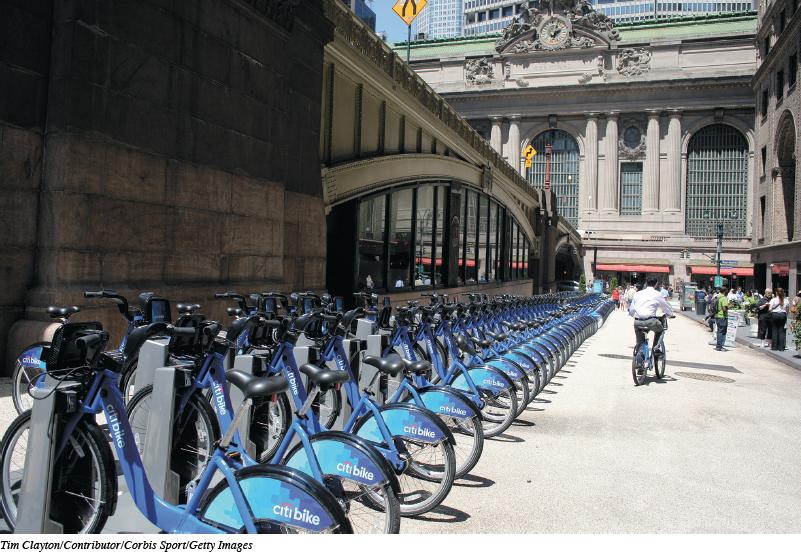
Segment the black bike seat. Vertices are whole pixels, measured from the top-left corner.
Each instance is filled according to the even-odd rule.
[[[404,371],[408,373],[421,374],[426,373],[430,370],[431,366],[430,362],[425,360],[413,361],[406,359],[402,359],[404,364]]]
[[[257,376],[238,370],[231,370],[226,373],[227,381],[238,388],[243,394],[245,399],[252,398],[264,398],[285,391],[288,387],[288,383],[285,377],[281,375],[267,377]]]
[[[394,377],[399,373],[404,366],[403,358],[396,354],[392,354],[383,358],[372,356],[365,356],[362,360],[363,363],[374,367],[383,373],[385,373]]]
[[[305,364],[300,367],[300,371],[307,376],[310,381],[314,384],[321,387],[328,387],[336,385],[338,383],[343,383],[349,379],[349,374],[343,370],[331,370],[327,368],[322,368],[312,364]]]
[[[52,318],[67,318],[72,315],[80,311],[80,308],[77,306],[68,306],[64,307],[60,306],[48,306],[47,310],[47,314]]]
[[[502,341],[507,340],[508,336],[505,332],[500,332],[496,334],[489,332],[485,332],[489,337],[496,341]]]
[[[462,335],[455,336],[455,342],[458,348],[464,352],[472,356],[476,355],[476,350],[472,345],[469,340]]]
[[[183,314],[193,314],[196,310],[200,309],[200,304],[177,303],[177,309],[178,313]]]
[[[487,348],[491,346],[491,342],[489,340],[485,339],[480,339],[475,337],[471,337],[470,339],[481,348]]]

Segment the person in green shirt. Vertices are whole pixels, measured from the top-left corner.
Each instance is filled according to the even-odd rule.
[[[715,310],[715,321],[717,329],[716,351],[724,351],[723,346],[725,342],[728,323],[728,314],[729,302],[727,298],[728,288],[723,287],[720,291]]]

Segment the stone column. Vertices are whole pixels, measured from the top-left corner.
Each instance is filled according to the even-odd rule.
[[[659,185],[660,163],[660,136],[659,111],[648,111],[648,117],[647,134],[646,139],[645,180],[643,190],[643,213],[649,212],[653,213],[659,210]]]
[[[491,124],[490,144],[494,150],[500,154],[502,154],[502,117],[498,116],[490,116]]]
[[[681,210],[681,187],[682,177],[681,166],[682,162],[681,157],[681,112],[678,110],[671,110],[669,114],[669,120],[667,138],[667,173],[665,176],[665,185],[660,188],[660,203],[664,211],[668,212],[679,213]]]
[[[598,203],[598,136],[597,113],[587,113],[585,136],[586,145],[585,150],[585,173],[582,179],[584,185],[581,191],[583,197],[581,203],[586,206],[586,210],[591,211],[595,210]]]
[[[508,146],[508,161],[516,170],[521,171],[521,157],[520,128],[519,130],[520,119],[520,115],[513,115],[509,117]]]
[[[617,198],[618,182],[618,112],[612,112],[607,115],[606,134],[606,166],[607,164],[606,176],[599,192],[599,209],[601,212],[614,213],[618,211],[618,202]]]

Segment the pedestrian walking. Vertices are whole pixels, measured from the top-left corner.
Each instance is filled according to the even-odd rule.
[[[772,335],[771,326],[771,314],[769,308],[770,302],[772,298],[772,289],[766,289],[764,295],[759,298],[756,304],[756,309],[758,321],[758,337],[761,341],[761,347],[765,348],[771,340]]]
[[[717,330],[716,351],[724,351],[723,347],[725,342],[728,324],[728,315],[729,301],[727,295],[727,290],[724,286],[715,303],[715,323]]]
[[[618,287],[615,287],[612,292],[612,293],[611,297],[616,309],[620,307],[620,291]]]
[[[705,319],[705,322],[709,328],[710,333],[715,331],[715,320],[716,308],[717,300],[720,295],[720,291],[716,289],[709,294],[706,299],[707,303],[707,307]]]
[[[772,345],[772,350],[783,351],[786,349],[786,333],[787,311],[789,308],[789,301],[785,296],[783,288],[777,288],[775,296],[771,300],[769,304],[769,309],[771,313]]]
[[[624,295],[625,303],[627,312],[630,306],[634,296],[636,292],[636,290],[633,285],[629,285]]]

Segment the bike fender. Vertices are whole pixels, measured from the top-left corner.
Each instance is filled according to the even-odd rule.
[[[370,486],[389,483],[396,492],[400,491],[397,478],[385,459],[366,441],[353,435],[338,431],[327,431],[310,437],[310,442],[323,474],[336,475],[357,483]],[[312,476],[311,467],[307,453],[301,444],[297,444],[283,459],[282,464]]]
[[[511,379],[504,373],[500,370],[492,366],[479,367],[469,368],[468,371],[473,382],[479,389],[483,389],[492,393],[496,394],[505,389],[513,389],[514,385]],[[460,374],[453,382],[452,387],[459,389],[468,390],[469,386],[464,375]]]
[[[461,419],[471,419],[469,418],[480,416],[480,412],[474,404],[459,394],[447,388],[419,389],[418,393],[423,401],[427,409],[437,414],[441,414],[450,416]]]
[[[302,528],[317,532],[332,525],[333,521],[314,497],[298,486],[285,484],[280,479],[271,477],[249,477],[240,480],[240,485],[246,500],[252,511],[255,519],[269,519],[281,522],[289,521]],[[230,489],[226,489],[213,498],[206,508],[204,514],[205,520],[235,529],[241,528],[244,524],[235,503]],[[270,466],[254,466],[255,469],[264,468]]]
[[[520,367],[516,366],[513,360],[507,357],[507,354],[504,354],[503,358],[489,361],[486,364],[500,370],[514,380],[520,379],[523,375]]]
[[[382,405],[379,410],[390,434],[428,443],[438,443],[447,440],[455,445],[455,439],[445,423],[433,413],[413,405],[402,403]],[[355,427],[357,435],[371,441],[380,443],[384,440],[374,416],[367,414],[359,420]]]
[[[40,344],[36,345],[30,346],[20,353],[18,360],[20,364],[26,367],[35,368],[43,370],[47,370],[46,361],[46,356],[50,349],[50,346]]]

